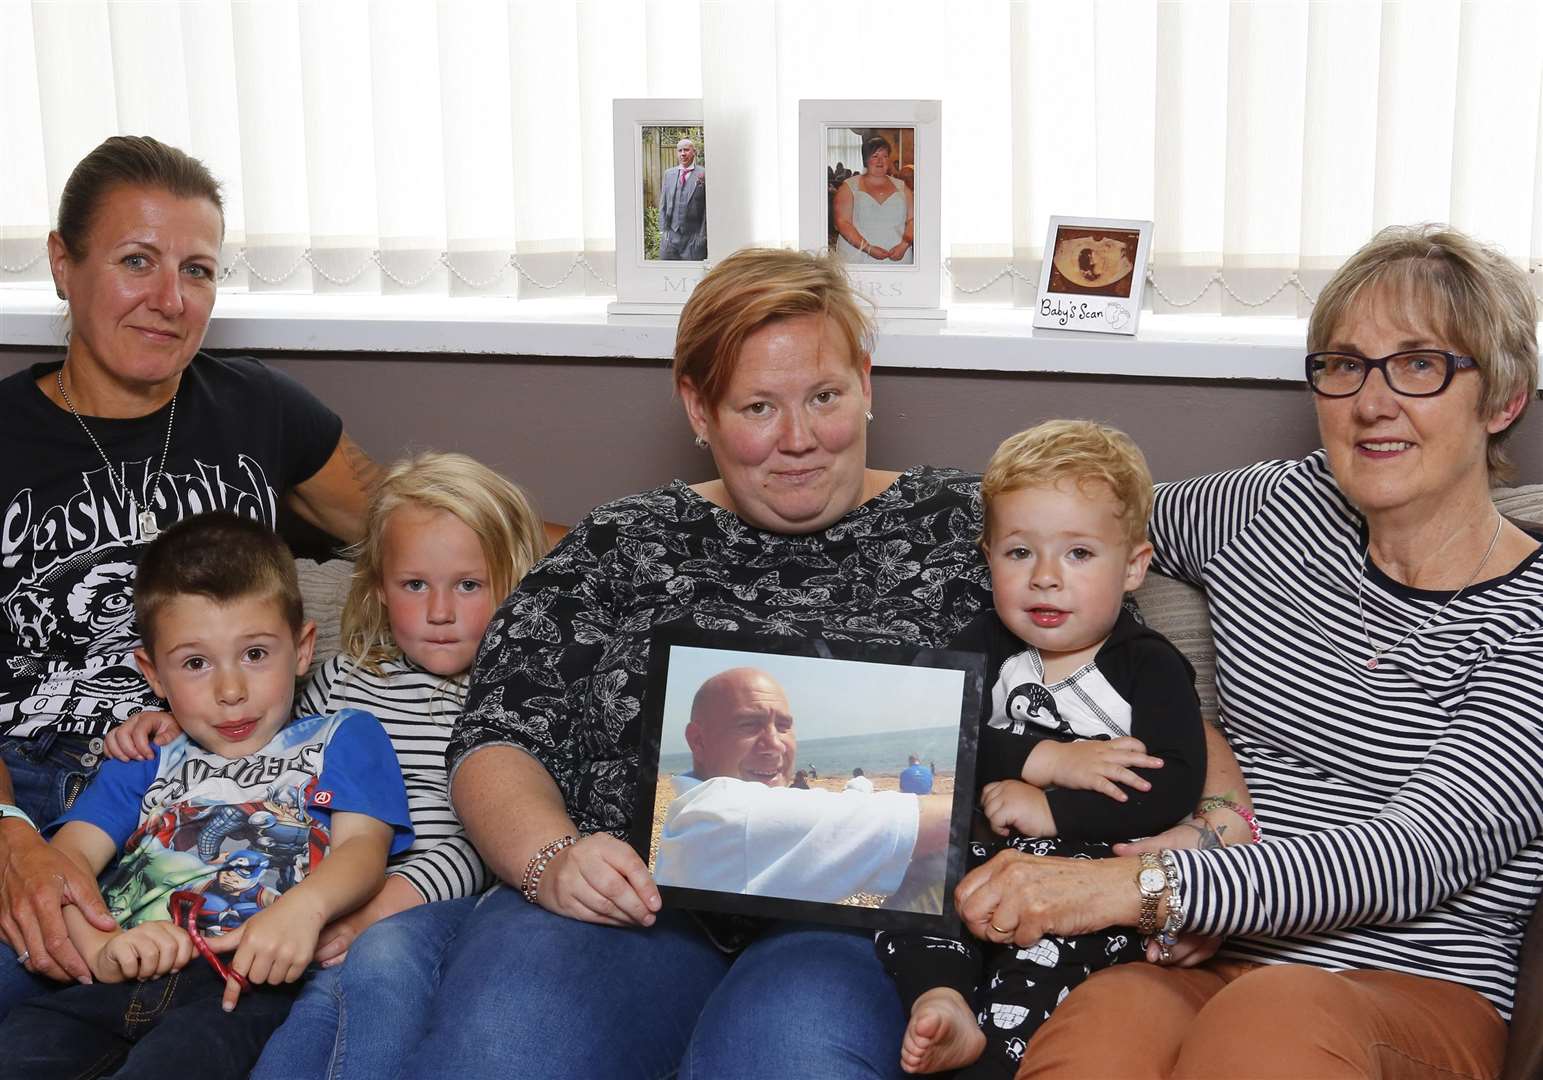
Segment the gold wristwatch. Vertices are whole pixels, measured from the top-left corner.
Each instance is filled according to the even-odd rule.
[[[1167,878],[1159,855],[1152,853],[1143,853],[1140,857],[1141,868],[1138,872],[1136,882],[1141,895],[1140,917],[1137,926],[1139,934],[1146,937],[1155,933],[1158,927],[1157,916],[1159,903],[1167,888]]]

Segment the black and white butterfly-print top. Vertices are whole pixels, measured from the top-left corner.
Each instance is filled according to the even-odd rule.
[[[989,574],[976,542],[981,530],[978,475],[925,467],[905,471],[891,487],[820,532],[800,536],[764,532],[701,497],[681,481],[594,509],[530,574],[494,614],[472,673],[469,699],[447,750],[451,772],[475,749],[510,744],[530,752],[552,775],[578,828],[622,834],[631,822],[649,647],[654,628],[675,623],[764,635],[855,639],[942,647],[990,601]]]

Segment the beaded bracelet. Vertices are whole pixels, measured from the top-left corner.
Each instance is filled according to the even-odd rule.
[[[1229,809],[1239,816],[1249,828],[1253,842],[1258,843],[1262,841],[1262,831],[1253,812],[1234,801],[1223,796],[1213,796],[1201,798],[1195,812],[1197,817],[1219,808]]]
[[[1159,854],[1167,883],[1167,910],[1163,926],[1156,936],[1159,947],[1160,962],[1167,963],[1172,957],[1171,950],[1178,940],[1184,917],[1184,912],[1177,858],[1171,850],[1164,850]]]
[[[525,868],[520,887],[521,894],[530,904],[536,904],[540,881],[548,865],[558,853],[577,842],[577,837],[570,834],[552,840],[537,851]]]

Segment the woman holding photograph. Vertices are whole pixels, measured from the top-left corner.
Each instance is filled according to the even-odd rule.
[[[838,238],[836,245],[839,257],[846,263],[886,263],[910,265],[914,262],[914,207],[911,192],[906,183],[889,173],[893,149],[883,136],[875,135],[865,140],[862,146],[863,171],[852,176],[840,185],[834,198],[833,213]]]
[[[640,806],[634,806],[648,657],[655,628],[680,625],[803,638],[823,636],[940,646],[989,602],[987,576],[975,540],[980,528],[976,478],[948,470],[877,471],[867,467],[872,327],[838,262],[789,251],[748,250],[724,259],[695,289],[679,321],[674,377],[699,448],[711,454],[719,478],[691,486],[680,481],[600,507],[585,518],[500,608],[489,627],[450,751],[454,803],[474,843],[504,883],[463,920],[443,960],[441,986],[402,1075],[533,1076],[821,1076],[840,1060],[871,1063],[853,1075],[892,1075],[905,1017],[864,932],[664,911],[648,868],[624,839]]]

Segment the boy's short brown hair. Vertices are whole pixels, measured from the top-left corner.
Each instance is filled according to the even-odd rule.
[[[299,634],[305,618],[294,558],[284,541],[266,525],[224,510],[190,516],[171,526],[147,547],[139,563],[134,584],[134,607],[139,630],[145,649],[153,655],[156,618],[163,608],[178,597],[197,594],[221,605],[252,596],[274,599],[293,632]]]
[[[1051,420],[1009,437],[1001,443],[989,462],[981,484],[984,521],[983,541],[990,542],[992,502],[999,496],[1029,487],[1051,487],[1066,479],[1083,488],[1090,484],[1102,484],[1117,501],[1131,547],[1144,543],[1153,502],[1153,482],[1144,455],[1129,436],[1109,426],[1086,420]]]

